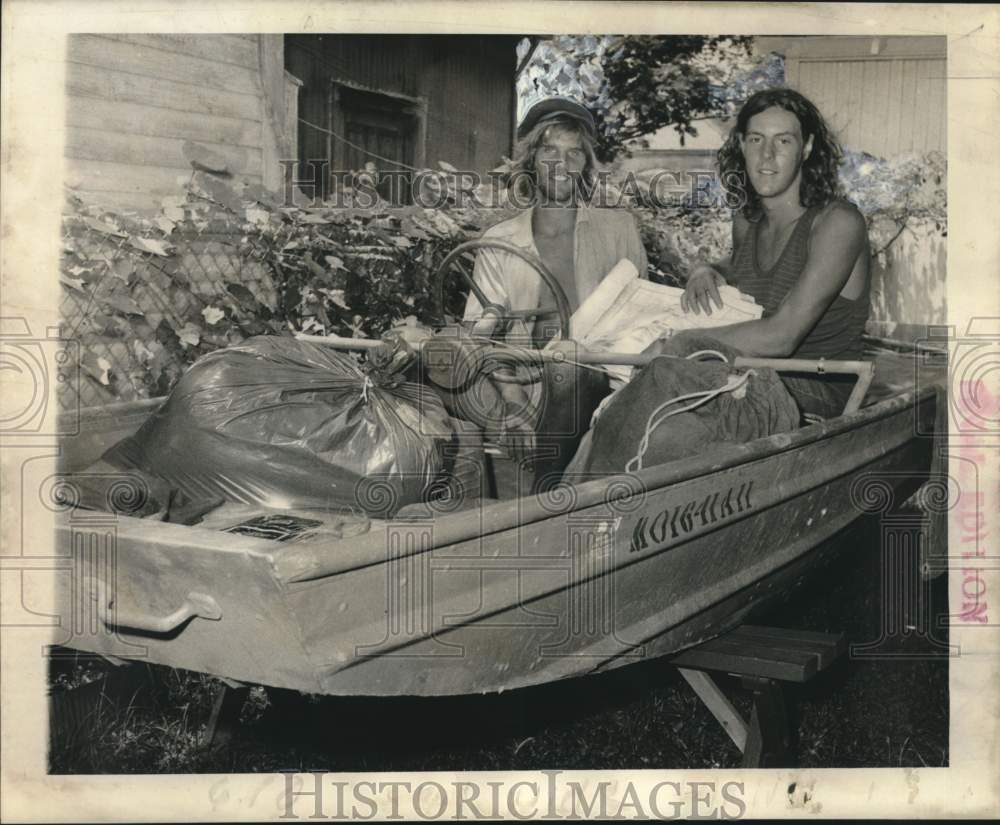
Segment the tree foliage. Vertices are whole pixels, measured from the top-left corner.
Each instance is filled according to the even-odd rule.
[[[697,134],[696,120],[728,115],[755,90],[783,82],[782,61],[776,56],[753,56],[751,37],[687,35],[667,36],[582,36],[564,35],[539,42],[519,80],[519,99],[523,110],[542,97],[559,94],[583,101],[594,113],[598,128],[598,155],[605,162],[663,127],[673,127],[683,139]],[[527,49],[522,47],[522,58],[527,56]]]
[[[726,97],[719,93],[751,59],[752,37],[717,37],[687,35],[666,37],[638,36],[622,37],[604,53],[602,66],[611,98],[624,103],[602,118],[601,130],[604,137],[605,150],[650,134],[666,126],[672,126],[682,138],[698,134],[693,122],[706,117],[730,114]]]

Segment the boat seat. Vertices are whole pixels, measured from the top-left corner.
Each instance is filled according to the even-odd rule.
[[[743,754],[743,767],[792,767],[794,755],[781,682],[805,683],[839,659],[847,649],[844,634],[831,634],[748,625],[743,626],[684,651],[668,660],[678,670]],[[753,696],[753,707],[749,724],[741,717],[711,676],[713,672],[735,675]]]

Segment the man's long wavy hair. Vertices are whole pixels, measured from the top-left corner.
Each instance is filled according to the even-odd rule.
[[[824,205],[842,196],[838,173],[842,155],[841,147],[814,104],[798,92],[784,87],[756,92],[743,105],[727,140],[717,154],[721,183],[746,218],[756,220],[760,214],[760,198],[750,183],[747,175],[744,155],[740,146],[740,137],[745,135],[751,118],[771,107],[779,107],[796,115],[800,125],[803,141],[813,138],[812,148],[808,158],[803,162],[800,195],[801,204],[807,207]]]
[[[580,196],[588,202],[593,194],[597,178],[598,164],[592,139],[581,125],[573,118],[558,118],[538,123],[522,138],[515,145],[509,173],[506,177],[512,194],[522,201],[534,201],[538,195],[538,184],[535,169],[536,156],[546,134],[550,130],[579,135],[586,158],[586,163],[579,182]]]

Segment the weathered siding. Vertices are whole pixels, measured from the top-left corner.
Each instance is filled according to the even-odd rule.
[[[336,101],[335,85],[387,95],[408,107],[420,118],[412,162],[433,165],[440,159],[462,168],[485,172],[510,152],[513,127],[515,39],[506,37],[385,35],[288,35],[285,42],[286,68],[303,82],[299,103],[299,117],[346,138],[341,112]],[[303,124],[299,130],[299,157],[304,160],[331,158],[336,168],[354,154],[339,139]]]
[[[225,158],[232,173],[255,183],[263,180],[265,134],[258,36],[254,35],[183,35],[84,34],[69,36],[67,52],[66,155],[69,181],[84,199],[122,208],[154,209],[164,196],[181,192],[179,180],[191,172],[182,150],[185,139],[200,142]]]
[[[932,223],[916,220],[910,223],[908,231],[903,232],[885,255],[883,260],[874,260],[871,272],[872,282],[872,309],[868,329],[879,335],[891,338],[898,324],[922,325],[947,324],[946,256],[948,240],[935,230]]]
[[[824,37],[800,39],[786,50],[786,82],[811,99],[827,117],[844,146],[882,157],[891,157],[910,152],[946,151],[946,40],[942,37],[891,37],[887,38]]]
[[[898,37],[860,37],[818,36],[814,37],[760,37],[757,42],[758,50],[779,52],[785,56],[786,83],[809,97],[820,109],[846,148],[889,159],[908,153],[946,152],[947,110],[946,100],[947,38],[936,36]],[[892,336],[903,325],[943,324],[946,320],[946,239],[927,222],[912,220],[882,258],[872,263],[872,309],[869,328],[877,334]]]
[[[487,37],[428,37],[429,58],[423,86],[429,101],[426,156],[429,166],[442,159],[460,168],[484,172],[496,166],[502,155],[510,154],[515,102],[514,90],[515,48],[512,43]]]
[[[461,167],[485,172],[510,150],[513,115],[514,38],[469,36],[265,35],[85,34],[70,36],[67,51],[66,144],[68,181],[84,199],[118,208],[154,210],[165,196],[178,194],[190,168],[182,150],[185,140],[197,141],[225,158],[230,172],[240,178],[278,189],[281,172],[278,159],[292,157],[345,159],[344,150],[330,135],[297,124],[299,118],[337,131],[333,82],[393,96],[420,124],[409,140],[408,161],[417,166],[443,159]]]

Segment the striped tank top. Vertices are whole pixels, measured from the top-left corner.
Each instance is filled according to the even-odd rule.
[[[739,248],[734,252],[730,283],[751,296],[764,308],[763,317],[767,318],[775,314],[784,299],[801,275],[807,262],[810,231],[816,216],[823,207],[810,207],[799,219],[790,238],[772,267],[765,271],[759,266],[758,247],[759,224],[752,224]],[[870,277],[858,299],[848,299],[838,295],[790,357],[807,359],[850,360],[861,359],[863,351],[862,337],[870,310]]]

